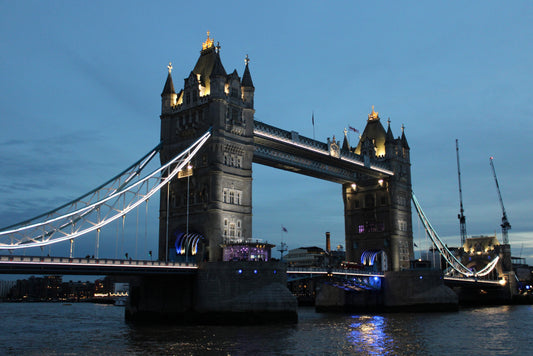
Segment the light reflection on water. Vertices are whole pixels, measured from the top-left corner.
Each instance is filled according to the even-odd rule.
[[[358,322],[350,325],[352,329],[348,335],[348,339],[355,345],[364,345],[365,349],[359,349],[358,351],[362,352],[367,351],[373,354],[385,354],[389,347],[391,340],[385,332],[385,317],[377,315],[375,316],[366,316],[358,317]],[[354,315],[352,318],[356,318]]]
[[[466,309],[453,313],[422,313],[418,314],[400,313],[375,315],[359,314],[316,314],[312,308],[299,309],[299,323],[294,325],[249,326],[196,326],[134,325],[124,322],[124,308],[85,303],[66,306],[59,304],[35,303],[22,304],[0,303],[0,322],[4,327],[0,333],[0,352],[11,355],[84,355],[88,354],[109,355],[123,354],[128,355],[351,355],[495,355],[524,354],[533,349],[528,333],[533,327],[533,311],[531,306],[506,306]]]

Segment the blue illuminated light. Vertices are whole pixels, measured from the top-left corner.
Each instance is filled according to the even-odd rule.
[[[379,279],[379,277],[375,276],[374,277],[374,281],[378,281]]]
[[[423,276],[419,276],[420,279],[423,279]]]
[[[242,269],[240,269],[236,272],[238,272],[238,274],[242,274],[243,270],[242,272]]]
[[[273,274],[277,274],[277,271],[275,270],[273,270]]]
[[[254,274],[257,274],[257,270],[254,270]]]

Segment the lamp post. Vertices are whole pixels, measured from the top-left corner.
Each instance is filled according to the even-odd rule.
[[[188,262],[187,250],[189,249],[188,247],[189,219],[189,215],[190,193],[190,177],[193,173],[192,171],[193,167],[189,160],[187,164],[187,168],[184,170],[180,170],[178,173],[178,179],[187,178],[187,191],[186,216],[186,220],[185,249],[186,262]]]
[[[188,251],[187,251],[189,243],[188,242],[189,234],[188,236],[189,230],[189,212],[190,186],[190,178],[192,167],[192,166],[189,161],[187,168],[187,193],[186,224],[186,242],[187,242],[185,246],[186,264],[188,261]]]

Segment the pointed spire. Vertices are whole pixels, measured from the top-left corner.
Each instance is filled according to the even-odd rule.
[[[347,134],[348,131],[345,127],[344,132],[344,138],[343,143],[341,149],[341,150],[346,151],[350,151],[350,146],[348,141]]]
[[[217,52],[215,53],[215,57],[211,73],[210,72],[210,77],[217,76],[222,76],[226,77],[228,75],[227,74],[221,61],[220,56],[219,50],[221,45],[217,45]]]
[[[254,88],[253,82],[251,76],[249,69],[249,64],[248,66],[250,59],[249,61],[248,53],[245,58],[245,68],[242,79],[241,85],[244,87],[249,87]]]
[[[170,61],[168,67],[167,65],[168,70],[168,74],[167,77],[162,94],[160,95],[162,96],[176,93],[173,84],[173,82],[171,74],[172,66],[171,62]]]
[[[390,125],[390,123],[391,121],[389,117],[387,121],[388,124],[388,128],[386,134],[386,138],[385,142],[388,143],[392,143],[394,142],[394,138]]]
[[[408,145],[404,130],[405,130],[405,128],[403,124],[402,125],[402,131],[401,142],[403,147],[407,149],[409,149],[409,145]]]

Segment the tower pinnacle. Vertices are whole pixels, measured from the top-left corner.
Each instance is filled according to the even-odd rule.
[[[374,109],[374,105],[372,105],[372,112],[368,115],[368,119],[369,121],[374,120],[378,120],[379,118],[378,116],[378,112],[375,112]]]
[[[202,50],[205,50],[209,48],[213,47],[214,41],[211,37],[210,39],[210,31],[207,31],[207,38],[205,42],[203,42],[202,46]]]
[[[168,74],[171,74],[171,71],[173,67],[172,66],[171,62],[170,61],[167,67],[168,69]]]

